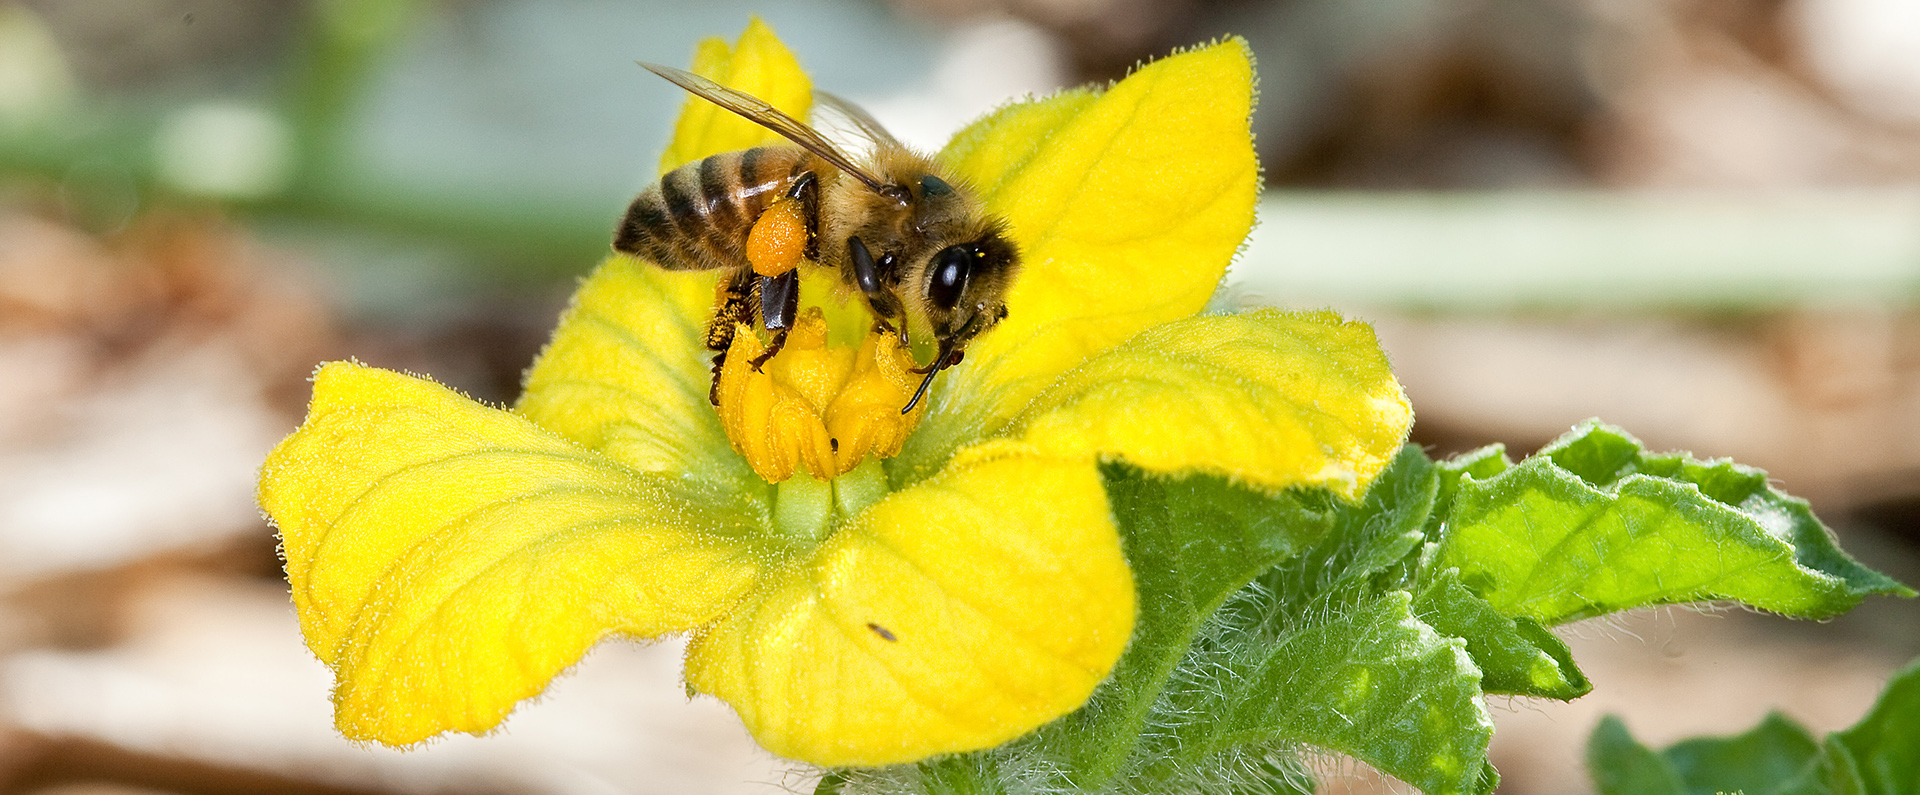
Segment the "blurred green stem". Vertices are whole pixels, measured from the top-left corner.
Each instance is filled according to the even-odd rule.
[[[395,48],[418,16],[421,4],[415,0],[320,0],[313,5],[306,29],[306,42],[294,64],[284,110],[295,132],[298,161],[294,185],[309,187],[323,184],[330,174],[338,173],[347,165],[343,156],[347,129],[352,110],[364,94],[381,61]]]

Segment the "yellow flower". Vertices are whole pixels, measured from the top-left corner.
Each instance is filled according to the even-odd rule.
[[[1078,707],[1111,670],[1133,630],[1136,594],[1097,465],[1117,459],[1156,473],[1217,473],[1264,491],[1315,485],[1355,497],[1399,447],[1412,415],[1368,328],[1324,313],[1199,316],[1251,224],[1258,178],[1247,125],[1253,78],[1244,42],[1229,40],[1152,63],[1104,91],[1084,89],[1011,105],[965,128],[939,157],[1007,221],[1026,264],[1008,299],[1009,316],[936,380],[917,427],[897,416],[900,353],[844,337],[832,300],[759,375],[765,383],[721,385],[766,404],[711,407],[704,336],[717,274],[672,272],[616,256],[586,280],[511,411],[482,406],[425,379],[338,361],[319,368],[307,422],[273,451],[261,474],[260,499],[280,530],[294,598],[309,646],[336,673],[336,724],[348,737],[406,745],[447,731],[486,732],[603,638],[692,633],[685,672],[690,689],[724,698],[769,750],[826,766],[892,764],[1000,744]],[[734,47],[705,43],[694,68],[803,117],[811,89],[789,53],[756,21]],[[690,99],[664,166],[773,141],[766,131]],[[742,417],[788,412],[829,428],[825,453],[811,430],[771,433],[777,421],[723,419],[729,410]],[[810,302],[832,293],[831,276],[802,288]],[[790,463],[764,477],[749,456]]]

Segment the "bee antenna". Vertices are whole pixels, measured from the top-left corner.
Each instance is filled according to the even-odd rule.
[[[936,375],[940,372],[941,368],[935,367],[929,370],[910,400],[902,409],[900,413],[904,415],[911,412],[929,388]]]
[[[960,331],[942,342],[940,353],[926,369],[910,368],[909,372],[926,373],[925,377],[912,398],[901,411],[903,415],[910,412],[929,388],[936,374],[945,369],[959,363],[964,355],[961,347],[979,333],[983,324],[983,315],[977,312],[962,327]]]
[[[902,415],[909,413],[928,390],[935,376],[940,372],[958,362],[962,356],[962,352],[951,347],[951,343],[943,344],[941,352],[925,371],[925,377],[910,400],[901,411]],[[916,368],[911,372],[922,372]]]

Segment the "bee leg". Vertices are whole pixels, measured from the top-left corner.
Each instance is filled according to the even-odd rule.
[[[776,355],[783,348],[789,333],[787,329],[780,329],[775,332],[766,349],[749,363],[757,373],[764,364]]]
[[[753,294],[754,280],[752,274],[743,272],[721,283],[717,288],[715,312],[706,329],[705,345],[709,350],[723,352],[730,347],[737,324],[750,324],[754,321]]]
[[[924,368],[910,368],[908,372],[923,373],[925,376],[909,401],[901,410],[902,415],[910,413],[928,390],[936,375],[943,370],[959,362],[963,356],[962,351],[943,344],[941,351],[933,363]]]
[[[857,235],[848,239],[847,248],[856,284],[861,291],[875,316],[876,327],[891,332],[897,329],[902,347],[906,346],[908,339],[902,311],[897,298],[887,288],[891,274],[882,272],[889,270],[894,261],[892,254],[884,255],[877,261],[865,244]]]
[[[711,382],[709,396],[710,404],[717,407],[720,403],[718,391],[721,383],[721,376],[726,358],[725,350],[713,354],[711,368]]]
[[[797,177],[784,194],[771,200],[749,228],[743,252],[753,272],[765,278],[778,277],[799,267],[804,260],[817,259],[817,202],[812,200],[817,191],[817,180],[811,171]]]
[[[871,330],[876,333],[897,335],[899,347],[904,349],[910,345],[910,341],[908,331],[904,323],[897,326],[886,318],[876,316]]]
[[[794,323],[798,309],[798,293],[799,275],[797,269],[774,277],[761,277],[759,282],[760,306],[765,328],[774,333],[767,348],[750,363],[756,371],[781,350]]]
[[[819,192],[817,175],[813,172],[809,171],[801,174],[790,184],[786,192],[786,196],[799,202],[802,216],[805,220],[807,236],[805,256],[808,260],[818,261],[818,244]]]
[[[706,330],[705,344],[708,349],[715,352],[712,358],[712,380],[709,397],[712,405],[719,405],[718,392],[721,372],[737,328],[743,324],[751,324],[754,318],[752,292],[755,283],[751,272],[743,271],[718,285],[715,312]]]
[[[938,371],[937,369],[927,373],[907,404],[901,409],[900,414],[905,415],[911,412],[927,391]]]

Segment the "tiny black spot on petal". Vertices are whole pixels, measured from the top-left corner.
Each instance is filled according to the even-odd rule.
[[[896,642],[897,638],[891,631],[875,623],[868,622],[867,627],[883,639],[889,642]]]

